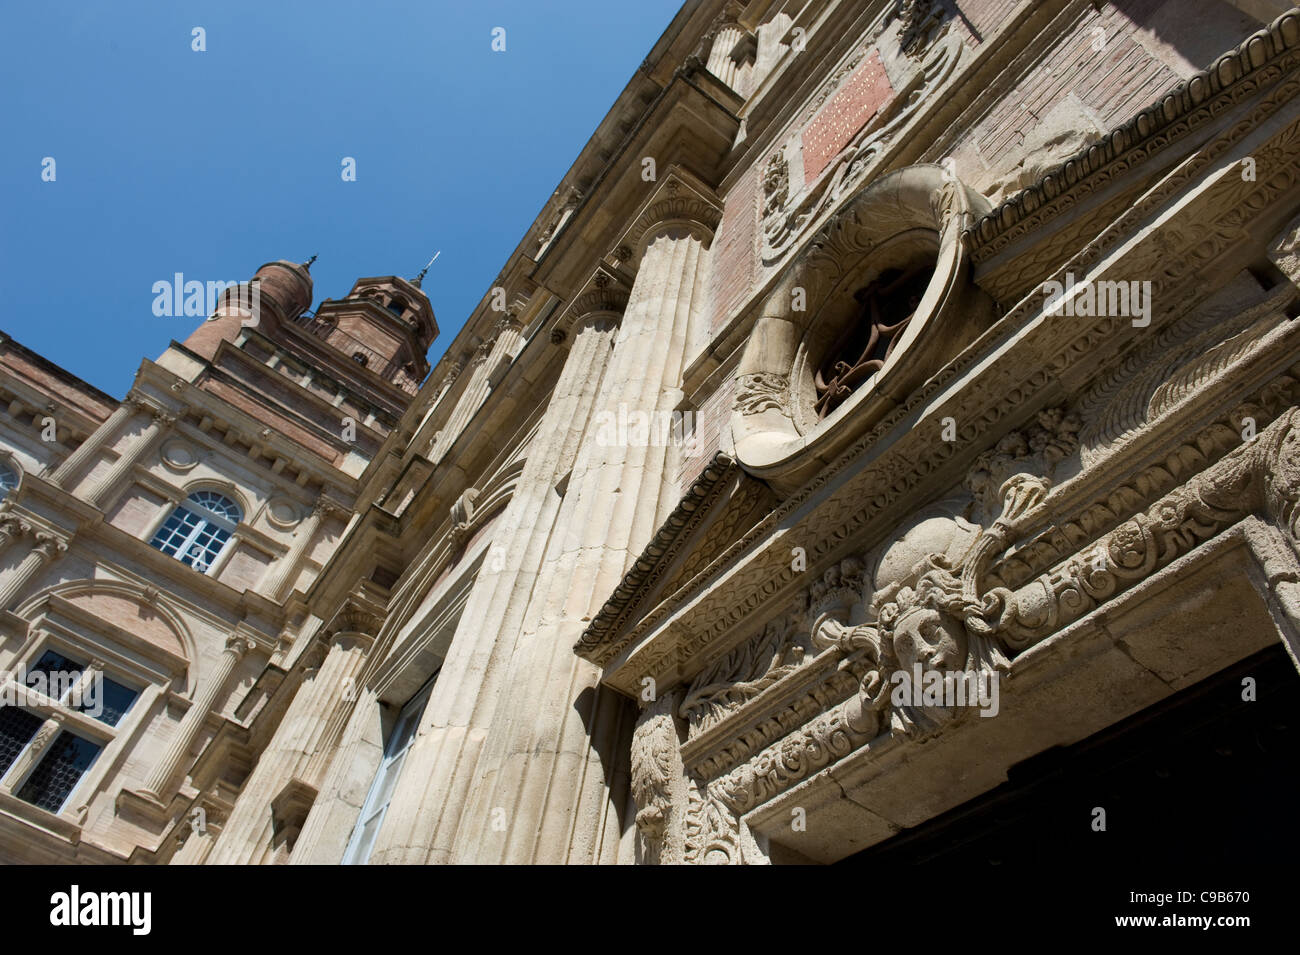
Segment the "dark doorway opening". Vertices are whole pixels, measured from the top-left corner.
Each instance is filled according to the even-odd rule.
[[[1294,864],[1300,837],[1290,809],[1300,790],[1300,721],[1295,708],[1300,698],[1300,675],[1279,643],[1075,745],[1049,750],[1012,768],[1005,784],[926,823],[842,861],[840,865],[868,865],[880,872],[924,863],[962,872],[1031,868],[1034,872],[1107,873],[1111,885],[1151,871],[1166,873],[1264,871]],[[1095,807],[1105,809],[1106,831],[1093,830]],[[1253,678],[1256,701],[1243,700],[1244,679]]]

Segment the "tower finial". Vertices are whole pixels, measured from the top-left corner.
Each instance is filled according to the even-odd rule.
[[[317,259],[317,255],[313,254],[303,265],[305,269],[309,270],[311,266]]]
[[[420,271],[412,283],[417,288],[421,288],[422,281],[426,274],[429,268],[440,254],[440,250],[439,249]]]

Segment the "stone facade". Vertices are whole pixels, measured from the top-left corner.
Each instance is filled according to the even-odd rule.
[[[136,692],[114,726],[49,697],[31,701],[0,785],[0,855],[11,861],[198,863],[749,863],[837,861],[981,796],[1033,755],[1088,738],[1280,641],[1295,658],[1300,617],[1300,331],[1300,12],[1263,0],[1198,2],[1192,28],[1184,0],[698,0],[682,7],[438,364],[423,359],[437,326],[418,279],[368,278],[307,316],[313,293],[305,265],[264,265],[260,320],[226,307],[142,370],[125,401],[103,395],[6,339],[0,348],[8,415],[0,438],[14,482],[0,507],[0,668],[27,673],[50,648]],[[218,554],[197,568],[157,547],[159,529],[195,492],[232,500],[239,516]],[[61,804],[41,808],[31,782],[69,734],[97,748]]]

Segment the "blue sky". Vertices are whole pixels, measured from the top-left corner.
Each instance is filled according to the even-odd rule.
[[[152,284],[179,272],[198,280],[245,280],[266,260],[320,258],[312,268],[316,300],[342,297],[357,277],[382,274],[414,275],[434,251],[442,251],[425,282],[443,333],[429,352],[435,362],[680,5],[681,0],[494,0],[407,2],[312,0],[174,0],[142,2],[42,1],[4,6],[0,19],[0,302],[0,330],[116,397],[126,392],[140,363],[187,336],[195,319],[154,317]],[[506,28],[506,52],[492,52],[492,29]],[[191,50],[193,27],[206,30],[206,53]],[[344,156],[356,159],[356,182],[340,178]],[[55,182],[41,181],[43,158],[55,159]]]

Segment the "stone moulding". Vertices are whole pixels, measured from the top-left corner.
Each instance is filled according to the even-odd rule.
[[[962,235],[976,264],[981,264],[1048,219],[1073,207],[1084,195],[1110,179],[1109,171],[1129,170],[1154,152],[1166,148],[1172,139],[1214,120],[1230,102],[1256,92],[1242,83],[1300,46],[1300,11],[1291,10],[1229,52],[1103,138],[1050,171],[1035,184],[1013,196],[974,222]]]
[[[810,190],[799,190],[791,197],[787,187],[785,201],[769,201],[761,227],[761,259],[769,267],[781,260],[801,238],[843,200],[861,188],[878,159],[906,125],[934,98],[937,91],[952,77],[961,58],[964,45],[959,36],[951,35],[926,51],[923,62],[908,85],[898,91],[887,117],[877,116],[837,155],[828,162],[825,170]],[[782,193],[778,181],[783,175],[789,184],[788,160],[778,158],[772,170],[774,188],[770,196]],[[841,69],[845,75],[857,66],[866,53],[864,48]],[[782,162],[788,167],[781,173]]]
[[[690,487],[601,609],[586,628],[573,649],[580,656],[598,663],[592,652],[605,646],[607,635],[623,627],[639,600],[662,575],[671,561],[721,496],[738,471],[738,466],[726,453],[718,452]]]
[[[1054,496],[1051,520],[1026,541],[994,563],[988,574],[990,585],[1015,590],[1120,525],[1126,517],[1143,511],[1157,498],[1239,446],[1248,419],[1257,427],[1266,426],[1300,397],[1300,366],[1292,366],[1287,373],[1278,375],[1257,394],[1223,414],[1117,486],[1107,489],[1103,496],[1080,500],[1074,492],[1069,495],[1073,503],[1066,502],[1064,485]]]

